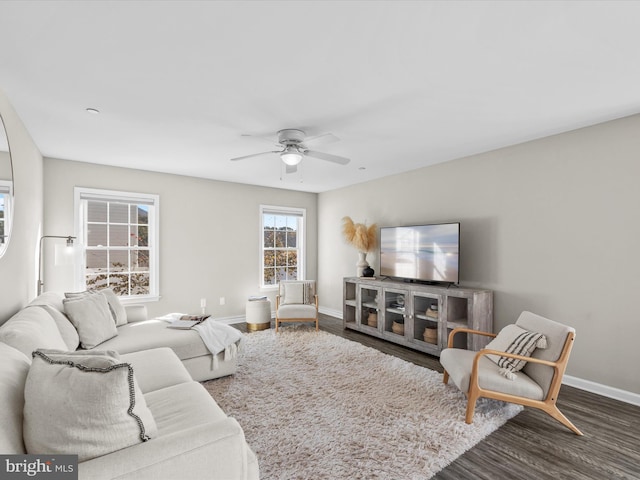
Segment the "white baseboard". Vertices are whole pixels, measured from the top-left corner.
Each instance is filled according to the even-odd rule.
[[[318,312],[324,314],[341,319],[342,321],[343,316],[343,312],[340,310],[335,310],[320,306],[319,305]]]
[[[600,395],[634,405],[640,406],[640,394],[638,394],[613,387],[586,380],[568,375],[564,375],[563,380],[563,384],[583,390]]]
[[[613,387],[571,376],[565,375],[563,378],[563,384],[620,401],[634,405],[640,406],[640,394],[638,394]],[[342,311],[332,309],[324,307],[319,307],[319,312],[337,318],[342,319],[343,315]]]

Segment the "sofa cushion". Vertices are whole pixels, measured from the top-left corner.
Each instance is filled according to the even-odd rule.
[[[204,421],[213,422],[227,418],[227,416],[201,384],[193,381],[176,385],[145,394],[146,402],[156,421],[159,436],[165,436],[198,425]]]
[[[30,364],[30,360],[20,351],[4,343],[0,343],[0,406],[0,426],[0,451],[4,454],[25,454],[26,452],[23,441],[23,427],[24,387]]]
[[[131,364],[134,369],[137,381],[143,394],[178,384],[183,383],[192,382],[193,380],[184,365],[170,348],[167,347],[163,348],[156,348],[139,352],[135,352],[121,355],[121,360]]]
[[[116,326],[126,325],[127,321],[127,313],[118,296],[114,292],[111,288],[107,288],[98,291],[98,293],[104,295],[107,300],[110,309]]]
[[[68,298],[64,300],[64,305],[66,313],[72,323],[78,331],[81,347],[87,349],[93,348],[118,334],[115,323],[110,312],[106,297],[102,295],[84,295],[73,298]]]
[[[24,441],[27,452],[31,454],[77,454],[80,462],[103,455],[145,441],[157,435],[156,424],[135,379],[132,366],[120,360],[116,352],[96,351],[65,352],[48,350],[39,350],[33,353],[32,365],[27,376],[24,393]]]
[[[37,306],[37,307],[44,308],[55,321],[62,337],[67,345],[69,351],[73,351],[77,349],[79,345],[79,339],[77,331],[64,312],[63,297],[61,294],[54,292],[45,292],[33,300],[26,306],[30,307]]]
[[[197,331],[193,330],[183,330],[167,328],[168,323],[161,320],[147,320],[142,322],[130,323],[118,328],[118,335],[102,344],[100,348],[114,350],[122,354],[146,350],[153,348],[170,347],[181,360],[209,355],[209,351],[202,341]]]
[[[67,292],[64,294],[67,299],[71,299],[83,297],[89,295],[94,295],[96,294],[104,296],[107,301],[111,315],[116,326],[120,326],[127,323],[127,313],[119,298],[110,287],[98,290],[90,290],[79,292]]]
[[[62,337],[55,321],[44,308],[26,308],[21,310],[12,317],[0,327],[0,341],[4,342],[20,351],[25,355],[30,358],[33,351],[39,348],[64,350],[68,349],[67,345]]]

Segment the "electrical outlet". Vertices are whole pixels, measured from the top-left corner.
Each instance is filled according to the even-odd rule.
[[[225,297],[220,297],[219,302],[220,305],[225,305]]]

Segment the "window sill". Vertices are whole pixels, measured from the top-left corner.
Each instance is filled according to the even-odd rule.
[[[155,296],[151,295],[142,295],[138,296],[123,296],[119,297],[122,304],[124,305],[128,305],[142,303],[146,303],[155,302],[159,301],[161,297],[159,295]]]

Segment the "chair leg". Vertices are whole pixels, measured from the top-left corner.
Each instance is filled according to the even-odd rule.
[[[479,393],[476,385],[471,381],[469,386],[467,395],[468,401],[466,411],[465,422],[470,425],[473,421],[473,418],[475,410],[476,402],[479,397]]]
[[[549,415],[564,425],[572,431],[577,435],[582,436],[583,434],[557,407],[555,404],[549,406],[543,409]]]
[[[443,382],[444,384],[448,384],[449,376],[448,372],[445,370],[444,369],[443,376]]]
[[[275,320],[275,330],[276,334],[278,332],[279,322],[278,317],[276,317]]]

